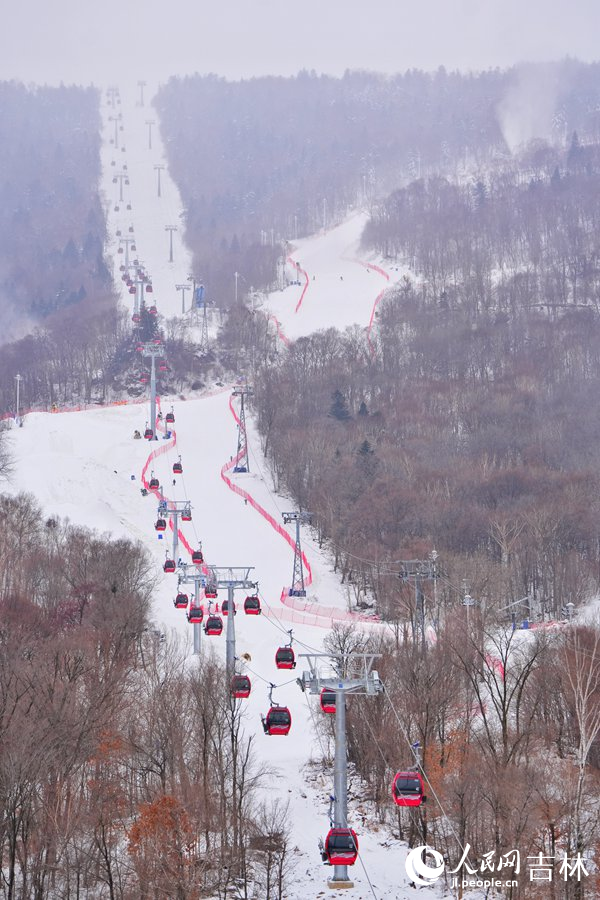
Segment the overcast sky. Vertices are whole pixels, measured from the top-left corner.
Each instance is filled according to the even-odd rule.
[[[264,74],[292,74],[303,68],[340,75],[348,67],[394,72],[416,67],[432,70],[441,65],[464,70],[507,66],[523,60],[554,60],[569,55],[588,61],[599,58],[600,0],[371,0],[303,0],[293,3],[274,0],[52,0],[3,0],[0,17],[0,80],[18,79],[30,83],[120,83],[125,79],[144,79],[153,85],[175,74],[214,72],[232,79]]]

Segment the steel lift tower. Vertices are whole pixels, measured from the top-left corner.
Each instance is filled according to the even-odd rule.
[[[153,433],[153,439],[157,439],[156,432],[156,359],[163,356],[163,351],[162,346],[153,342],[146,342],[141,345],[142,349],[141,352],[143,357],[151,359],[150,401],[150,427]]]
[[[294,512],[286,512],[282,513],[284,524],[296,523],[296,535],[294,557],[293,572],[291,586],[288,591],[289,596],[305,597],[306,593],[304,579],[301,544],[300,539],[300,524],[305,523],[310,524],[312,520],[312,513],[304,511],[298,511]]]
[[[179,516],[185,521],[191,520],[191,504],[187,501],[179,501],[163,500],[159,502],[158,511],[158,518],[168,518],[172,519],[173,533],[172,558],[177,563],[178,555],[178,546],[179,540],[178,536]]]
[[[333,692],[336,696],[335,727],[334,791],[332,799],[333,813],[331,824],[333,828],[348,829],[347,752],[346,727],[346,694],[365,694],[373,697],[384,690],[377,672],[373,668],[373,663],[381,654],[351,654],[345,661],[337,660],[332,664],[332,657],[325,654],[300,654],[300,658],[307,660],[308,670],[303,671],[298,683],[303,692],[319,695],[324,687]],[[355,884],[348,877],[348,865],[334,865],[333,877],[328,880],[328,886],[333,889],[350,888]]]
[[[238,429],[237,454],[236,455],[237,461],[233,471],[236,473],[246,473],[250,472],[246,425],[245,420],[245,399],[253,395],[253,390],[251,386],[247,385],[245,386],[239,386],[235,388],[232,395],[235,397],[240,397],[240,409]]]
[[[178,584],[185,585],[190,584],[194,584],[194,599],[191,607],[199,608],[200,604],[200,589],[206,587],[207,581],[207,576],[202,572],[197,571],[195,566],[191,567],[184,563],[181,567],[181,573],[178,577]],[[193,623],[193,651],[194,655],[200,655],[201,635],[201,623]],[[196,570],[189,574],[188,573],[189,568]]]
[[[235,631],[234,594],[235,590],[257,590],[256,582],[250,579],[250,574],[255,567],[230,567],[208,566],[210,576],[208,580],[220,589],[226,588],[228,592],[228,606],[226,640],[226,668],[229,679],[233,676],[235,668]]]
[[[406,583],[413,582],[415,587],[415,615],[413,627],[413,638],[415,642],[420,641],[424,650],[426,644],[425,625],[425,598],[422,588],[422,581],[433,581],[435,595],[438,573],[437,554],[434,550],[430,558],[423,560],[404,560],[400,562],[399,578]]]

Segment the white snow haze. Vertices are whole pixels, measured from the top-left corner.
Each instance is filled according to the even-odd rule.
[[[526,60],[534,62],[573,56],[588,62],[598,57],[597,36],[600,19],[600,4],[595,0],[421,0],[305,0],[297,6],[276,0],[172,0],[168,5],[154,0],[105,0],[95,3],[76,0],[27,0],[3,4],[0,34],[0,80],[19,80],[28,83],[118,83],[133,78],[164,82],[170,75],[213,72],[233,79],[269,74],[291,75],[304,68],[338,75],[348,68],[395,72],[414,67],[431,70],[443,65],[451,69],[485,69]]]

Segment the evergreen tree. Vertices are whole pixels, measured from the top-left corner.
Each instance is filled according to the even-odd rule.
[[[332,395],[332,402],[329,414],[329,416],[341,421],[346,421],[350,419],[350,413],[345,398],[340,390],[336,390]]]

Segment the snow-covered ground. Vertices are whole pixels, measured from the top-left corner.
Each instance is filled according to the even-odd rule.
[[[391,284],[400,279],[407,270],[395,265],[389,265],[379,259],[365,257],[360,248],[360,237],[367,217],[365,212],[357,212],[340,225],[318,236],[295,241],[286,264],[287,288],[269,293],[264,306],[276,317],[288,339],[292,340],[333,325],[341,330],[354,325],[367,329],[372,322],[376,304],[382,292]]]
[[[277,671],[273,658],[277,647],[287,641],[287,629],[293,628],[296,653],[321,651],[327,623],[323,618],[306,619],[279,604],[281,589],[291,581],[293,552],[281,535],[245,500],[227,487],[220,470],[235,452],[237,432],[229,404],[230,391],[216,389],[204,398],[174,399],[176,446],[156,459],[153,469],[169,499],[191,501],[194,520],[181,528],[193,548],[201,541],[207,563],[219,566],[252,566],[266,608],[264,616],[236,616],[237,656],[247,651],[253,688],[246,705],[245,729],[255,736],[255,749],[264,766],[277,772],[269,791],[289,802],[289,817],[297,850],[295,873],[286,896],[291,900],[341,896],[356,899],[401,900],[415,895],[403,870],[407,849],[374,824],[361,827],[353,804],[350,823],[359,833],[361,856],[350,872],[356,887],[342,892],[328,891],[326,881],[331,870],[321,864],[316,841],[327,832],[331,778],[310,776],[307,765],[321,755],[312,719],[321,715],[317,697],[307,698],[294,683],[303,661],[295,672]],[[145,405],[127,405],[81,412],[28,414],[24,428],[11,430],[10,444],[15,464],[8,491],[30,491],[46,512],[66,516],[74,523],[142,541],[154,556],[159,574],[169,537],[160,540],[153,527],[157,511],[156,498],[140,494],[141,473],[150,452],[158,444],[133,439],[134,429],[143,429],[149,411]],[[111,235],[133,224],[138,256],[152,277],[158,309],[170,317],[181,310],[181,298],[174,286],[187,280],[191,260],[181,241],[181,229],[174,234],[174,262],[169,264],[167,224],[180,224],[181,200],[165,169],[161,173],[161,198],[157,198],[156,164],[163,164],[157,124],[152,127],[153,151],[148,150],[148,119],[157,119],[149,105],[138,106],[139,93],[133,86],[117,108],[105,107],[104,179]],[[369,263],[356,261],[357,245],[363,220],[359,214],[327,234],[299,242],[292,255],[307,273],[308,287],[297,312],[302,287],[292,286],[264,300],[290,338],[332,325],[369,327],[377,299],[388,280]],[[253,425],[249,419],[250,473],[230,476],[278,522],[291,501],[275,494]],[[314,575],[308,591],[310,604],[346,608],[346,595],[327,558],[304,529],[302,541]],[[192,635],[184,613],[173,608],[177,576],[160,574],[153,615],[160,628]],[[265,737],[259,719],[268,707],[268,685],[277,683],[274,698],[291,709],[293,724],[289,737]],[[125,162],[130,184],[124,187],[124,202],[115,204],[120,187],[111,180]],[[121,149],[113,146],[115,112],[122,113]],[[201,637],[225,654],[225,631],[220,638]],[[420,897],[440,897],[441,888],[419,888]],[[173,476],[172,464],[181,455],[183,476]],[[121,262],[115,237],[115,268]],[[166,413],[172,402],[165,397],[162,410]]]

